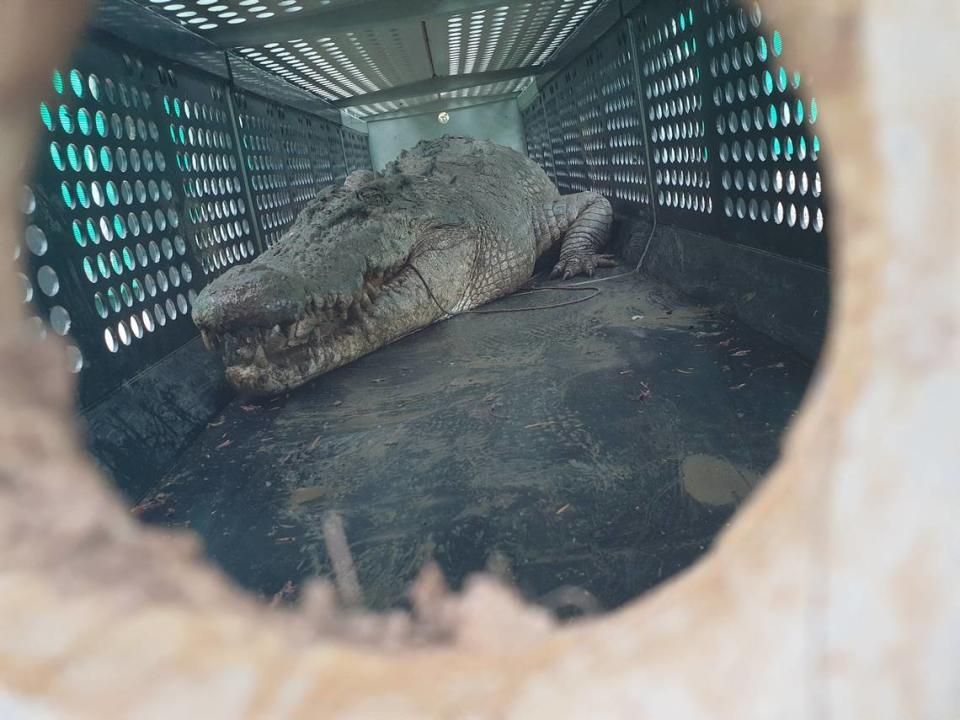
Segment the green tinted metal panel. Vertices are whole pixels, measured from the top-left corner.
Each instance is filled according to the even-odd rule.
[[[819,107],[813,91],[798,71],[783,64],[782,53],[790,35],[764,26],[762,3],[732,3],[727,0],[650,0],[544,85],[539,96],[558,188],[567,193],[590,188],[605,194],[621,212],[642,213],[649,205],[648,182],[660,221],[826,267],[829,212],[824,191],[824,172],[820,165]],[[524,114],[529,147],[540,132],[534,104]],[[631,104],[639,92],[646,136],[636,138],[634,123],[639,109]],[[635,48],[636,72],[629,72],[624,59]],[[653,174],[645,178],[647,149]],[[627,31],[632,40],[629,47],[618,38]]]
[[[790,36],[764,24],[762,3],[750,2],[741,6],[710,0],[704,6],[701,29],[707,86],[707,105],[711,118],[715,204],[720,223],[717,234],[727,239],[820,265],[827,265],[827,219],[829,214],[824,196],[816,99],[799,72],[783,64],[782,52]]]
[[[37,111],[41,134],[29,196],[24,252],[24,290],[49,331],[69,336],[71,361],[80,374],[80,402],[87,405],[196,335],[189,315],[194,298],[203,285],[228,266],[253,257],[250,209],[242,199],[236,151],[223,85],[202,74],[142,54],[98,42],[85,45],[69,65],[59,68],[50,78],[53,99]]]
[[[711,188],[710,156],[707,137],[708,127],[704,110],[704,87],[698,31],[701,19],[693,5],[686,3],[661,3],[667,11],[645,19],[638,27],[639,63],[644,90],[658,215],[662,220],[709,230],[711,223],[703,219],[712,216],[714,204]]]

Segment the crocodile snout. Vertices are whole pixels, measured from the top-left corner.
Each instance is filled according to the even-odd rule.
[[[193,310],[194,323],[205,333],[218,334],[240,327],[269,327],[288,324],[298,319],[305,310],[308,297],[307,289],[303,281],[298,277],[263,264],[250,264],[232,269],[209,285],[198,297]]]

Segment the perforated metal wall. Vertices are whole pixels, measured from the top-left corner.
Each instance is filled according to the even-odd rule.
[[[549,130],[542,97],[538,95],[531,105],[521,112],[524,126],[527,151],[530,157],[542,167],[551,178],[555,180],[555,174]]]
[[[645,160],[645,144],[640,99],[637,86],[632,81],[635,59],[629,27],[625,23],[609,34],[585,55],[583,65],[589,72],[588,87],[583,88],[580,119],[587,153],[589,188],[608,196],[618,209],[626,211],[639,211],[650,202],[649,181]]]
[[[798,94],[806,81],[797,70],[784,66],[781,55],[790,34],[784,29],[764,27],[762,5],[754,1],[741,6],[720,0],[708,0],[704,4],[702,31],[711,85],[708,104],[713,113],[716,196],[724,223],[724,232],[744,244],[756,245],[814,262],[825,263],[827,245],[824,235],[827,213],[824,201],[822,171],[818,164],[822,144],[818,133],[819,107],[810,87],[805,98]]]
[[[81,404],[88,405],[196,335],[190,314],[195,295],[205,284],[232,265],[249,261],[287,227],[301,207],[324,185],[344,179],[347,164],[338,125],[246,95],[236,95],[221,79],[109,42],[87,42],[69,65],[59,68],[51,78],[51,99],[39,108],[38,121],[44,129],[36,157],[34,178],[23,194],[26,229],[19,255],[24,259],[23,298],[34,306],[38,331],[68,336],[72,362],[80,377]],[[363,143],[357,140],[350,163],[363,166]]]
[[[344,150],[336,128],[320,119],[253,95],[236,93],[234,99],[240,143],[262,240],[267,247],[272,246],[292,223],[307,202],[316,195],[317,188],[344,178]],[[370,167],[369,152],[365,163]]]
[[[107,48],[86,46],[72,66],[57,70],[52,77],[54,101],[39,108],[45,132],[37,164],[35,225],[28,229],[28,239],[46,234],[47,252],[31,254],[31,263],[44,304],[62,307],[70,317],[70,326],[84,366],[81,391],[88,397],[107,391],[117,377],[129,376],[181,344],[195,332],[188,315],[196,290],[203,285],[202,250],[190,241],[210,233],[212,226],[200,199],[187,200],[186,192],[196,181],[217,184],[222,173],[216,160],[211,168],[196,125],[185,117],[186,108],[204,107],[216,120],[219,103],[213,96],[216,83],[202,84],[168,67]]]
[[[599,0],[551,0],[535,3],[506,1],[494,7],[482,7],[453,14],[444,20],[434,20],[428,24],[430,36],[442,40],[447,50],[449,74],[454,75],[542,63],[555,51],[579,24],[598,4]]]
[[[630,24],[623,22],[602,38],[589,50],[545,85],[541,93],[524,112],[525,129],[528,151],[546,169],[562,192],[593,190],[603,193],[620,212],[645,212],[650,203],[650,180],[646,166],[640,86],[636,78],[636,59]]]
[[[820,110],[812,93],[801,94],[806,78],[780,63],[786,34],[763,24],[762,3],[725,0],[651,0],[638,15],[624,20],[543,87],[540,95],[524,114],[529,153],[545,166],[544,137],[549,138],[551,170],[562,193],[594,188],[608,197],[620,212],[647,213],[654,202],[659,220],[818,265],[826,266],[828,210],[825,203],[823,171],[818,164],[822,144],[816,129]]]
[[[166,81],[161,85],[161,102],[166,123],[165,128],[174,147],[174,155],[184,201],[187,239],[204,275],[213,277],[232,265],[247,261],[257,253],[257,244],[242,178],[242,169],[235,142],[226,87],[182,74],[180,80],[169,70]],[[183,95],[202,96],[208,94],[209,102],[191,100]]]
[[[582,93],[587,92],[590,81],[580,65],[577,64],[565,71],[559,85],[555,108],[563,150],[564,163],[556,166],[557,184],[563,192],[579,192],[589,189],[584,143],[584,134],[585,130],[582,120],[586,103],[582,103]]]
[[[136,0],[141,6],[235,52],[261,68],[307,92],[327,100],[352,98],[440,75],[458,75],[545,64],[594,11],[613,0],[503,0],[497,3],[427,3],[396,0],[197,0]],[[354,110],[361,118],[433,102],[435,94],[357,105]],[[521,79],[494,86],[454,91],[445,97],[490,96],[523,89],[530,79]],[[427,53],[425,35],[431,47]]]
[[[372,170],[368,135],[343,127],[341,131],[341,135],[348,174],[357,170]]]
[[[665,219],[681,220],[683,213],[712,213],[711,179],[708,162],[709,152],[706,142],[706,122],[704,118],[699,46],[695,32],[695,12],[691,7],[647,23],[638,33],[641,72],[645,98],[658,210]]]
[[[564,185],[569,174],[566,168],[567,162],[567,152],[562,130],[560,114],[561,110],[560,98],[562,94],[562,84],[558,82],[551,82],[544,87],[541,96],[544,114],[547,126],[547,136],[549,140],[549,154],[553,162],[550,175],[559,188],[561,184],[561,172],[564,179]]]

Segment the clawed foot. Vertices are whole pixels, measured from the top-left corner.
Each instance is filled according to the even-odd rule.
[[[599,267],[614,267],[617,263],[613,255],[586,254],[588,255],[575,255],[561,260],[552,270],[551,278],[561,277],[565,280],[583,274],[592,277],[595,269]]]

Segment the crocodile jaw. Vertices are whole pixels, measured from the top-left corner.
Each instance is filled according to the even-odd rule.
[[[308,301],[296,317],[270,327],[251,325],[235,325],[220,328],[198,321],[204,343],[209,349],[218,351],[222,356],[228,381],[239,391],[253,395],[269,395],[288,391],[320,375],[345,364],[437,319],[441,314],[438,308],[424,301],[422,284],[409,267],[405,266],[390,274],[365,277],[360,292],[353,298],[332,300],[323,297]]]

